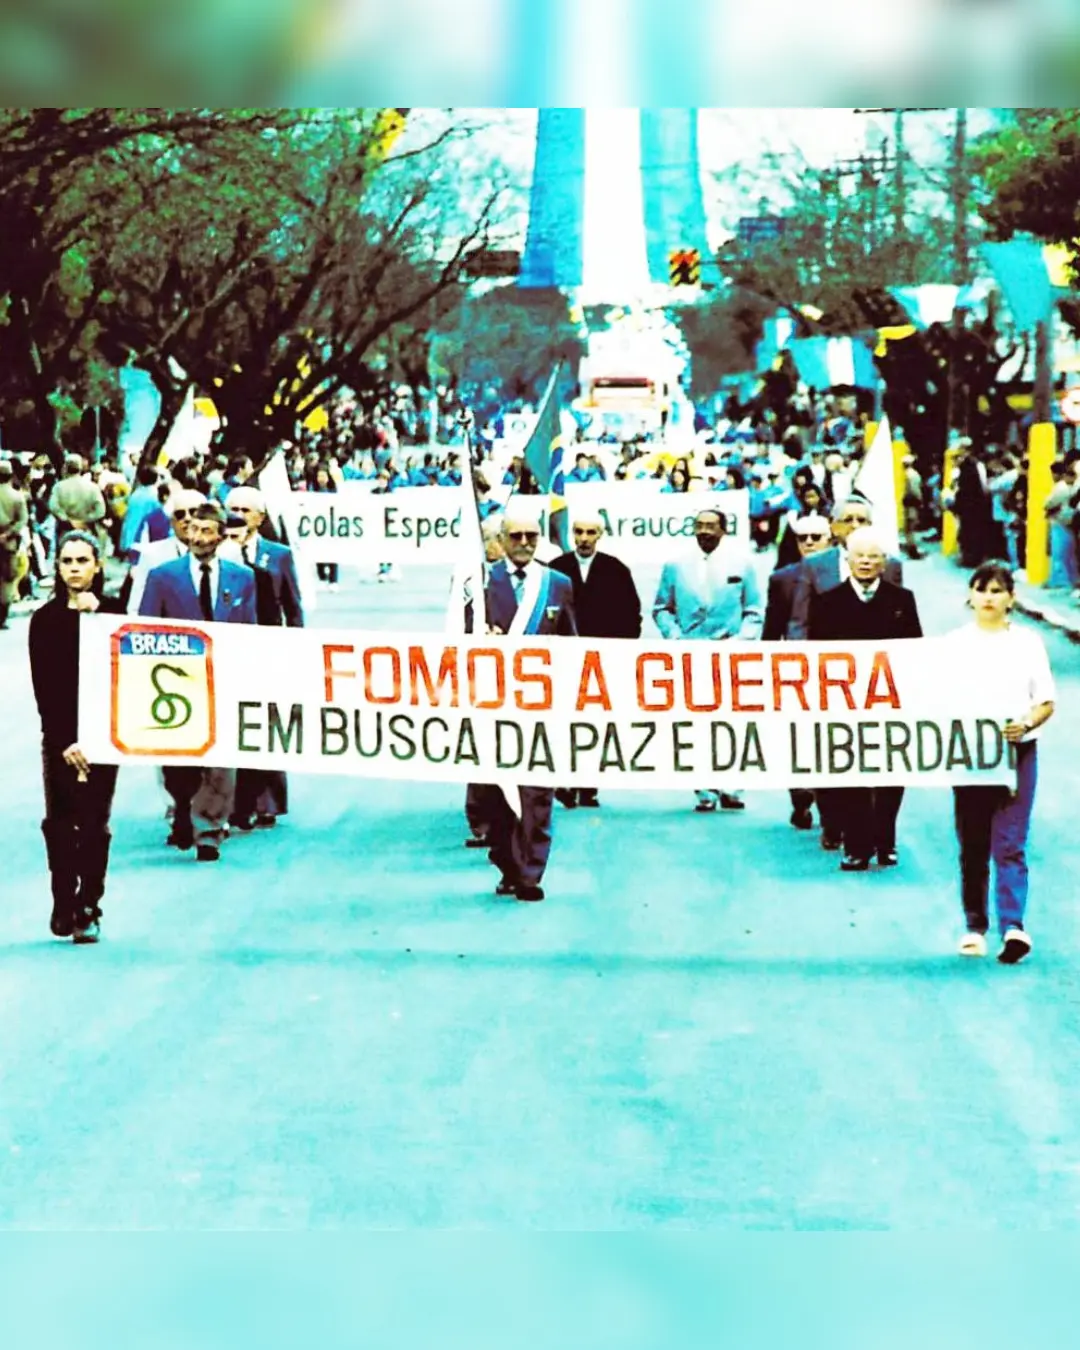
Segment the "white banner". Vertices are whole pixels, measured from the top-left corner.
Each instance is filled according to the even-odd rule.
[[[465,549],[461,529],[462,487],[419,487],[372,495],[367,485],[346,483],[336,494],[293,493],[284,510],[291,545],[307,561],[363,565],[381,562],[442,565],[462,561]],[[709,507],[724,513],[730,535],[750,547],[748,494],[744,491],[698,492],[687,494],[664,494],[657,483],[647,482],[568,484],[565,492],[571,522],[577,515],[600,519],[606,528],[601,547],[630,563],[659,565],[678,555],[693,538],[695,514]],[[548,496],[514,496],[506,508],[540,522],[546,538]]]
[[[361,566],[375,563],[452,564],[462,557],[461,528],[462,487],[409,487],[389,493],[372,493],[357,482],[336,493],[293,493],[285,517],[291,545],[300,555],[313,562],[334,562]]]
[[[719,510],[727,521],[727,534],[750,548],[749,495],[745,490],[702,491],[683,494],[662,492],[657,482],[643,481],[566,484],[566,497],[571,523],[577,514],[599,518],[606,528],[602,546],[625,561],[660,565],[681,553],[694,536],[694,518],[698,512],[709,508]]]
[[[81,622],[79,741],[91,763],[154,762],[246,766],[374,778],[640,789],[919,785],[1015,782],[1001,728],[1016,711],[984,670],[971,668],[971,645],[936,639],[883,643],[771,644],[625,641],[535,637],[481,638],[185,624],[87,615]]]

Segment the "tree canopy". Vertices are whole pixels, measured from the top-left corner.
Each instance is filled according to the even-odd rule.
[[[0,264],[0,407],[29,425],[26,434],[57,457],[71,418],[89,401],[100,401],[116,367],[128,361],[148,371],[162,396],[162,414],[146,453],[155,453],[192,384],[211,394],[226,422],[223,449],[247,451],[258,460],[300,420],[346,385],[364,394],[383,387],[415,324],[429,325],[458,300],[472,253],[488,246],[498,223],[505,186],[492,174],[465,208],[446,148],[470,129],[448,120],[391,145],[386,110],[184,111],[76,109],[0,112],[0,229],[9,243]]]

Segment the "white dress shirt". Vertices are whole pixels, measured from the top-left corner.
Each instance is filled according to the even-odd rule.
[[[875,596],[880,585],[880,577],[874,580],[870,586],[865,587],[852,576],[850,582],[856,594],[864,603],[868,603]]]
[[[583,584],[587,581],[590,568],[595,558],[595,553],[586,558],[577,553],[576,555]]]

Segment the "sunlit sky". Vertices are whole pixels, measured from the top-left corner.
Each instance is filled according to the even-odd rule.
[[[819,108],[739,109],[702,109],[699,119],[702,171],[711,240],[716,245],[733,231],[739,216],[756,213],[759,199],[764,197],[772,208],[783,208],[783,177],[805,163],[821,167],[839,158],[856,155],[884,136],[891,144],[893,120],[892,114],[861,114],[850,108]],[[482,138],[485,150],[504,164],[524,196],[531,179],[537,109],[463,109],[465,113],[490,123]],[[910,158],[909,191],[919,191],[919,167],[944,163],[955,117],[953,109],[909,114],[904,119],[905,149]],[[969,134],[973,136],[991,127],[994,115],[987,109],[969,109]],[[740,170],[737,182],[731,181],[733,168]]]

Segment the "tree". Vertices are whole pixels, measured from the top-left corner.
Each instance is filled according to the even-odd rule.
[[[101,347],[102,307],[115,298],[106,269],[100,265],[118,235],[138,218],[140,230],[130,233],[135,248],[148,250],[156,237],[151,200],[132,191],[146,164],[177,156],[183,147],[206,146],[228,137],[256,138],[294,118],[290,113],[91,109],[0,110],[0,233],[6,244],[0,252],[0,393],[8,409],[31,419],[30,439],[59,462],[63,438],[87,401],[99,402],[115,391],[115,376]]]
[[[213,394],[225,419],[224,447],[261,456],[345,385],[363,393],[385,386],[388,359],[412,322],[435,323],[460,287],[469,253],[490,243],[503,190],[496,174],[481,175],[486,194],[463,209],[460,190],[442,159],[443,150],[471,130],[465,122],[424,126],[413,141],[389,152],[388,110],[116,112],[93,110],[0,113],[0,222],[11,245],[0,263],[0,398],[35,412],[38,438],[60,459],[59,410],[89,397],[99,373],[129,360],[149,371],[162,396],[162,412],[145,453],[154,457],[192,384]]]
[[[733,287],[696,304],[683,306],[672,311],[672,317],[679,327],[691,355],[691,396],[696,399],[709,399],[717,393],[725,376],[755,371],[754,353],[763,333],[764,322],[775,309],[775,305],[760,297]]]
[[[585,350],[578,326],[571,322],[566,296],[556,290],[530,290],[508,285],[465,296],[450,317],[453,325],[443,325],[433,338],[430,357],[452,388],[467,391],[470,397],[492,397],[499,401],[537,402],[553,369],[561,362],[573,373]]]
[[[1004,240],[1019,232],[1027,232],[1043,240],[1072,246],[1080,236],[1080,111],[1067,109],[1017,109],[1010,123],[974,141],[968,154],[976,182],[976,197],[991,237]]]

